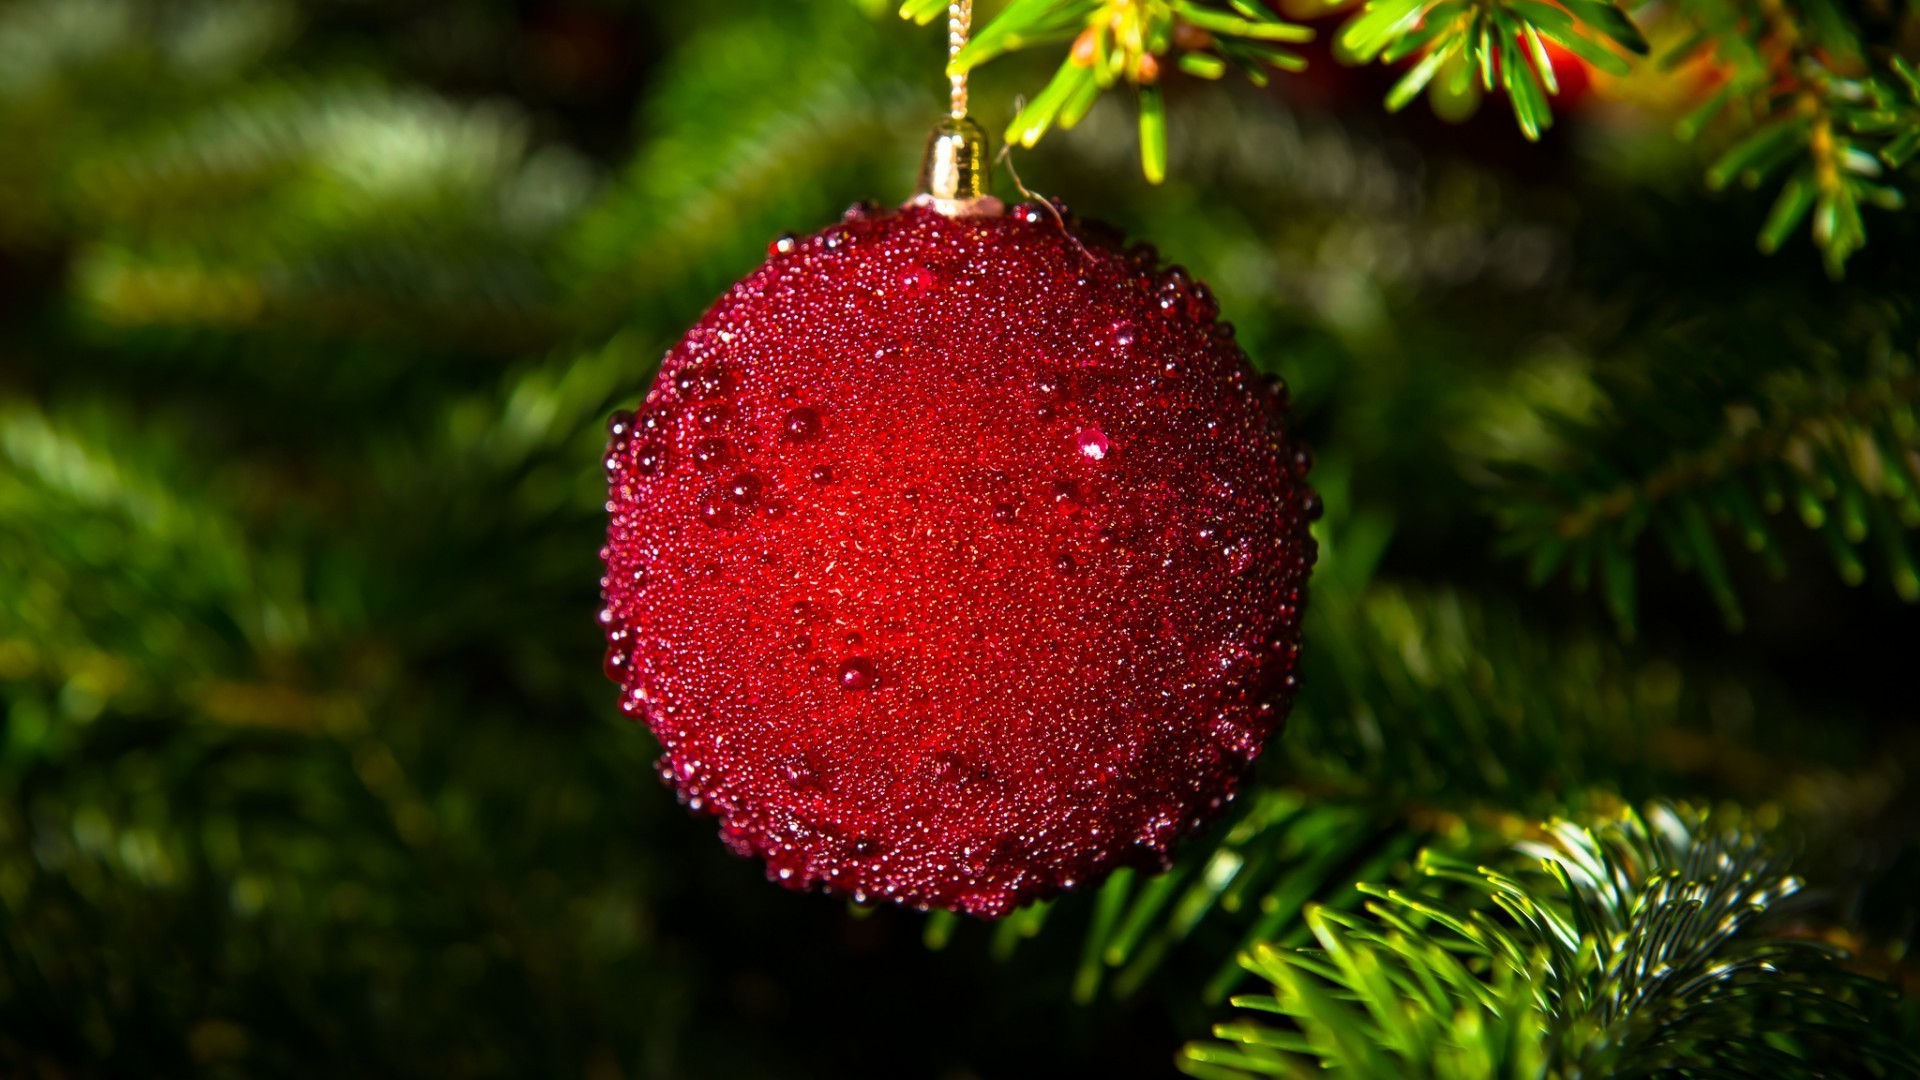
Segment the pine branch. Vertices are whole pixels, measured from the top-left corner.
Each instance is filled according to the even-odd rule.
[[[1553,120],[1549,97],[1560,90],[1545,42],[1553,41],[1592,66],[1615,75],[1627,75],[1631,67],[1614,49],[1644,56],[1649,46],[1635,25],[1611,0],[1560,0],[1558,6],[1534,0],[1366,0],[1357,15],[1340,30],[1339,45],[1357,59],[1392,64],[1419,58],[1389,92],[1385,105],[1395,112],[1429,89],[1437,102],[1462,102],[1469,110],[1482,92],[1505,91],[1524,137],[1536,141]]]
[[[1497,495],[1496,511],[1509,531],[1507,550],[1527,557],[1536,582],[1566,567],[1577,585],[1597,580],[1622,631],[1631,634],[1637,615],[1635,544],[1649,530],[1659,536],[1676,566],[1698,570],[1731,628],[1742,626],[1744,617],[1720,535],[1731,531],[1779,577],[1788,569],[1773,519],[1790,512],[1824,539],[1843,581],[1856,585],[1866,578],[1867,547],[1876,548],[1897,593],[1910,602],[1920,601],[1920,578],[1910,532],[1920,526],[1920,379],[1909,356],[1888,352],[1873,360],[1838,363],[1818,356],[1805,366],[1754,372],[1748,357],[1686,351],[1663,359],[1660,351],[1636,374],[1624,370],[1602,385],[1605,403],[1592,418],[1558,423],[1562,447],[1543,463],[1506,465],[1510,484]]]
[[[1193,843],[1164,871],[1120,869],[1089,898],[1036,905],[1019,910],[993,927],[992,953],[1005,959],[1023,939],[1039,934],[1056,909],[1083,908],[1087,923],[1072,989],[1075,1002],[1091,1003],[1103,990],[1123,999],[1141,992],[1180,951],[1196,952],[1204,963],[1216,963],[1203,993],[1208,1001],[1219,1001],[1245,977],[1230,952],[1267,940],[1305,940],[1300,914],[1310,904],[1349,906],[1360,899],[1351,882],[1386,873],[1412,853],[1426,833],[1426,825],[1405,821],[1396,807],[1362,798],[1342,799],[1292,788],[1255,788],[1247,793],[1242,807],[1203,843]],[[928,946],[943,949],[962,923],[956,916],[936,912],[925,922]],[[1196,944],[1200,938],[1216,945],[1217,952]]]
[[[1165,117],[1160,80],[1169,63],[1196,77],[1213,79],[1236,67],[1257,85],[1266,85],[1266,68],[1298,72],[1307,63],[1302,55],[1279,46],[1312,40],[1313,30],[1282,21],[1263,5],[1241,0],[1218,4],[1187,0],[1015,0],[957,56],[952,69],[965,72],[1008,51],[1072,41],[1068,56],[1049,83],[1021,111],[1006,131],[1009,142],[1031,147],[1052,127],[1075,127],[1102,93],[1125,81],[1139,92],[1142,171],[1152,183],[1165,179]],[[1357,60],[1390,63],[1419,58],[1388,95],[1387,108],[1396,112],[1430,85],[1437,98],[1468,99],[1497,88],[1508,94],[1523,134],[1534,140],[1553,122],[1548,97],[1559,90],[1546,42],[1552,41],[1600,69],[1625,75],[1628,64],[1603,41],[1637,55],[1647,52],[1646,40],[1611,0],[1570,0],[1558,6],[1531,0],[1368,0],[1340,31],[1340,47]],[[908,0],[900,14],[924,24],[946,11],[937,0]]]
[[[1751,188],[1785,177],[1758,239],[1762,251],[1773,253],[1811,216],[1812,236],[1834,278],[1866,241],[1863,207],[1899,210],[1907,201],[1897,176],[1920,151],[1920,77],[1908,60],[1870,44],[1845,11],[1825,0],[1780,4],[1749,0],[1691,0],[1673,9],[1651,9],[1647,14],[1680,41],[1658,60],[1665,71],[1711,56],[1722,85],[1677,126],[1683,135],[1696,138],[1718,117],[1734,136],[1707,171],[1708,186],[1718,190],[1736,181]],[[1166,114],[1160,83],[1169,63],[1201,78],[1217,78],[1233,65],[1264,86],[1267,67],[1297,72],[1305,58],[1271,43],[1310,41],[1312,30],[1283,22],[1259,4],[1230,0],[1231,13],[1194,0],[1015,0],[955,59],[954,70],[963,72],[1011,51],[1072,41],[1069,54],[1050,82],[1025,105],[1007,130],[1008,141],[1031,147],[1052,127],[1076,127],[1101,94],[1125,81],[1139,92],[1142,171],[1156,184],[1166,176]],[[1445,115],[1470,113],[1484,93],[1505,93],[1524,136],[1535,141],[1554,122],[1550,98],[1560,91],[1548,43],[1603,72],[1624,77],[1636,70],[1627,58],[1649,54],[1648,38],[1613,0],[1366,0],[1338,32],[1338,48],[1354,60],[1409,66],[1385,98],[1388,111],[1397,111],[1426,91]],[[937,0],[908,0],[901,16],[925,23],[946,10]]]
[[[8,197],[0,211],[0,239],[18,236],[37,248],[60,251],[78,278],[78,312],[114,329],[151,328],[223,335],[265,331],[443,347],[452,341],[502,351],[548,343],[556,332],[558,300],[545,249],[582,206],[597,180],[587,159],[567,149],[535,142],[529,115],[500,102],[465,104],[443,94],[391,87],[360,72],[293,77],[267,73],[291,37],[291,13],[272,4],[206,4],[170,14],[156,4],[111,0],[80,6],[39,1],[8,9],[0,24],[0,140],[12,149],[0,169]]]
[[[1135,89],[1139,104],[1140,155],[1144,176],[1154,184],[1165,179],[1167,155],[1165,108],[1160,81],[1169,63],[1196,78],[1218,79],[1233,67],[1257,85],[1266,85],[1268,68],[1298,72],[1306,65],[1303,56],[1282,46],[1312,40],[1313,30],[1283,20],[1262,4],[1244,0],[1015,0],[976,33],[950,66],[954,72],[966,72],[1005,53],[1036,46],[1071,42],[1069,53],[1049,83],[1022,107],[1006,131],[1007,142],[1032,148],[1050,128],[1072,129],[1084,118],[1100,95],[1124,82]],[[946,12],[945,0],[910,0],[901,7],[901,16],[923,24]]]
[[[1317,909],[1307,915],[1318,948],[1255,947],[1243,959],[1275,992],[1233,999],[1242,1008],[1286,1021],[1222,1023],[1213,1042],[1189,1044],[1180,1063],[1190,1075],[1209,1078],[1310,1075],[1329,1068],[1351,1076],[1406,1077],[1715,1075],[1734,1076],[1914,1075],[1920,1060],[1885,1024],[1897,997],[1890,986],[1849,973],[1832,950],[1793,932],[1793,920],[1804,907],[1802,885],[1751,830],[1725,828],[1702,815],[1657,805],[1589,830],[1556,819],[1493,866],[1460,862],[1430,849],[1419,862],[1430,887],[1419,892],[1372,885],[1364,914]]]
[[[1755,0],[1686,0],[1667,15],[1681,40],[1660,62],[1668,70],[1709,57],[1723,80],[1721,87],[1679,125],[1682,135],[1695,138],[1716,122],[1733,133],[1730,144],[1707,171],[1708,185],[1719,190],[1737,181],[1748,189],[1778,181],[1781,187],[1758,237],[1760,250],[1774,253],[1811,214],[1813,236],[1830,276],[1839,279],[1849,258],[1867,242],[1862,207],[1898,210],[1907,202],[1896,176],[1920,148],[1920,79],[1909,61],[1869,40],[1846,9],[1827,0],[1766,3]]]
[[[12,655],[9,669],[66,688],[86,715],[99,711],[120,697],[143,700],[177,684],[177,671],[237,675],[235,642],[209,628],[225,624],[239,642],[265,653],[287,647],[306,624],[296,582],[263,567],[249,538],[233,523],[239,512],[230,494],[198,471],[199,464],[178,452],[185,433],[173,423],[132,422],[123,410],[81,406],[52,412],[16,401],[0,411],[0,593],[10,598],[0,609],[0,642]]]

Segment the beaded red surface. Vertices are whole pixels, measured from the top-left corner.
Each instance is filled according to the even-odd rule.
[[[1206,290],[1141,246],[1125,250],[1032,204],[994,218],[949,218],[928,210],[862,211],[810,238],[780,240],[766,263],[730,290],[669,353],[640,410],[613,418],[604,613],[610,675],[664,746],[660,772],[691,808],[720,817],[723,840],[790,886],[997,917],[1021,903],[1094,882],[1119,864],[1162,864],[1175,841],[1220,811],[1262,745],[1282,724],[1297,680],[1298,632],[1318,503],[1303,480],[1310,458],[1287,437],[1284,387],[1254,373]]]

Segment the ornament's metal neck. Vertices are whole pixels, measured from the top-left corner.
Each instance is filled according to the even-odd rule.
[[[939,123],[930,135],[913,205],[928,206],[949,217],[997,216],[1004,211],[1004,204],[989,193],[992,161],[987,136],[978,124],[967,118],[950,116]]]
[[[967,116],[968,96],[966,71],[954,68],[954,63],[969,40],[973,0],[952,0],[948,7],[949,23],[948,75],[950,82],[950,115],[942,120],[930,135],[915,196],[910,205],[927,206],[948,217],[999,216],[1004,210],[1004,204],[990,194],[992,157],[986,133]]]

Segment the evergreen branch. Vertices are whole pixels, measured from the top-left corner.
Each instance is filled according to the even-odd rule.
[[[231,498],[195,472],[197,463],[176,454],[184,435],[176,424],[133,421],[124,410],[88,407],[49,411],[18,401],[0,410],[0,591],[0,646],[14,653],[16,668],[56,685],[66,685],[83,713],[96,712],[121,697],[143,700],[178,682],[176,671],[236,673],[234,640],[268,652],[288,647],[307,625],[296,578],[262,566],[250,538],[233,524],[238,512]],[[215,624],[231,627],[231,635],[210,631]]]
[[[1461,589],[1418,586],[1378,579],[1377,566],[1392,531],[1380,512],[1353,512],[1345,470],[1337,458],[1316,466],[1315,478],[1330,508],[1316,529],[1322,548],[1308,608],[1301,694],[1285,735],[1272,744],[1270,761],[1287,779],[1325,791],[1360,793],[1458,814],[1488,808],[1537,815],[1574,805],[1598,790],[1637,800],[1676,786],[1756,804],[1776,796],[1788,780],[1767,761],[1832,762],[1848,748],[1831,744],[1818,726],[1804,726],[1792,704],[1762,690],[1751,726],[1737,743],[1712,734],[1709,702],[1735,688],[1751,692],[1751,681],[1694,668],[1685,673],[1610,639],[1611,635],[1548,625],[1515,605]]]
[[[1557,78],[1545,43],[1550,40],[1596,68],[1624,76],[1630,67],[1614,48],[1643,56],[1649,47],[1634,23],[1610,0],[1564,0],[1557,6],[1536,0],[1367,0],[1339,32],[1338,44],[1356,59],[1393,64],[1414,57],[1420,58],[1389,91],[1386,101],[1388,111],[1398,111],[1426,89],[1437,99],[1469,101],[1497,88],[1506,92],[1523,135],[1534,141],[1553,122],[1549,97],[1558,92]]]
[[[1242,0],[1015,0],[978,31],[950,64],[953,72],[965,72],[1006,53],[1039,45],[1072,42],[1068,55],[1049,83],[1029,100],[1007,127],[1006,141],[1031,148],[1051,128],[1072,129],[1084,118],[1101,93],[1125,82],[1135,88],[1139,101],[1140,150],[1143,173],[1153,184],[1163,181],[1168,148],[1161,78],[1168,62],[1197,77],[1214,80],[1235,66],[1257,85],[1265,85],[1267,68],[1296,71],[1305,67],[1304,57],[1281,46],[1312,40],[1312,30],[1283,20],[1263,5]],[[923,24],[943,13],[946,5],[925,0],[907,0],[899,14]]]
[[[1209,1078],[1308,1075],[1330,1068],[1349,1076],[1516,1077],[1641,1076],[1663,1074],[1734,1076],[1914,1075],[1920,1060],[1883,1021],[1897,995],[1889,985],[1849,973],[1831,950],[1792,931],[1792,919],[1804,907],[1802,887],[1755,832],[1722,827],[1702,814],[1656,805],[1644,816],[1628,813],[1591,831],[1556,819],[1493,865],[1466,864],[1430,849],[1419,860],[1426,891],[1362,885],[1370,900],[1362,914],[1316,909],[1306,915],[1317,949],[1257,945],[1242,960],[1275,990],[1233,999],[1241,1008],[1285,1020],[1285,1026],[1245,1021],[1216,1026],[1215,1041],[1189,1044],[1179,1062],[1190,1075]]]
[[[1839,279],[1849,258],[1867,243],[1862,207],[1898,210],[1906,204],[1896,175],[1920,147],[1920,82],[1908,60],[1869,48],[1848,14],[1823,0],[1801,0],[1794,4],[1738,0],[1687,0],[1673,14],[1694,30],[1664,62],[1671,66],[1711,52],[1726,84],[1679,127],[1683,136],[1698,136],[1716,117],[1737,134],[1707,171],[1708,185],[1718,190],[1736,181],[1750,189],[1778,181],[1781,186],[1757,238],[1762,252],[1775,253],[1810,216],[1812,237],[1830,276]]]
[[[1853,372],[1792,370],[1772,372],[1751,385],[1727,378],[1697,355],[1693,385],[1682,391],[1665,379],[1657,387],[1614,386],[1607,407],[1591,421],[1561,423],[1565,459],[1550,467],[1513,465],[1505,470],[1514,482],[1499,498],[1498,513],[1509,532],[1506,549],[1527,556],[1536,582],[1567,566],[1576,584],[1597,580],[1622,631],[1631,634],[1636,620],[1636,572],[1631,551],[1649,529],[1661,537],[1676,566],[1698,570],[1731,628],[1741,627],[1745,618],[1714,523],[1731,531],[1778,576],[1786,574],[1786,555],[1769,519],[1790,511],[1824,540],[1844,581],[1856,585],[1865,578],[1869,544],[1876,548],[1898,595],[1920,603],[1920,573],[1909,531],[1920,527],[1920,379],[1910,358],[1896,354]]]
[[[1202,996],[1218,1003],[1246,977],[1232,954],[1263,940],[1307,941],[1301,914],[1309,905],[1351,906],[1361,899],[1351,882],[1385,874],[1412,854],[1428,831],[1429,819],[1407,821],[1402,808],[1367,798],[1345,798],[1295,787],[1254,787],[1227,822],[1185,846],[1171,865],[1157,871],[1123,867],[1089,896],[1022,908],[993,926],[990,952],[999,959],[1009,958],[1023,940],[1039,934],[1054,911],[1069,907],[1086,918],[1071,994],[1075,1003],[1088,1004],[1105,992],[1122,999],[1138,995],[1184,951],[1212,967]],[[945,949],[963,922],[958,916],[936,911],[925,920],[924,937],[929,948]]]

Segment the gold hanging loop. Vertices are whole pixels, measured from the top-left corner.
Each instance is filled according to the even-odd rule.
[[[1004,204],[990,194],[992,155],[986,133],[968,117],[967,73],[952,70],[952,63],[969,40],[973,0],[953,0],[948,7],[950,112],[935,128],[929,137],[914,204],[928,206],[949,217],[996,216],[1004,212]]]

